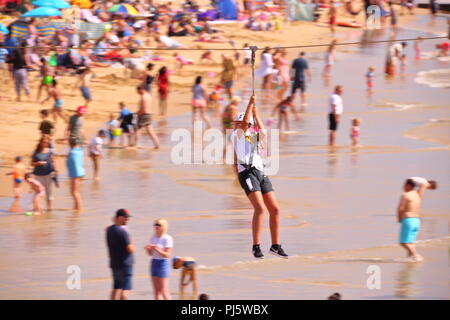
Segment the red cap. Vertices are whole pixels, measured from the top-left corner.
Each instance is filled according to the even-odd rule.
[[[77,109],[77,113],[81,114],[85,114],[87,112],[87,108],[84,106],[79,106]]]

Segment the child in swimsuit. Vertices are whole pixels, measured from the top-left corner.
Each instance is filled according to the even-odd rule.
[[[353,118],[352,121],[352,126],[350,134],[350,138],[352,139],[352,146],[358,146],[358,142],[360,127],[359,129],[360,124],[360,120],[356,118]]]
[[[281,130],[284,122],[287,131],[289,131],[289,123],[288,114],[289,108],[295,114],[296,118],[296,120],[298,120],[298,116],[295,112],[295,110],[293,104],[292,105],[293,96],[288,96],[274,107],[272,114],[272,118],[274,116],[276,111],[278,111],[279,116],[278,125],[278,129]]]
[[[370,91],[372,90],[373,86],[373,82],[375,67],[370,67],[369,66],[368,71],[366,74],[367,86],[367,90]]]
[[[23,161],[22,157],[18,156],[15,159],[15,164],[13,167],[12,171],[6,174],[7,175],[12,175],[13,179],[13,189],[15,198],[20,198],[21,196],[21,190],[20,186],[24,179],[26,172],[26,168],[22,161]]]
[[[31,188],[30,192],[34,192],[33,203],[33,214],[36,215],[40,215],[42,211],[41,202],[42,199],[45,195],[45,188],[40,182],[33,178],[32,178],[30,173],[26,173],[24,177],[24,180],[29,184]]]

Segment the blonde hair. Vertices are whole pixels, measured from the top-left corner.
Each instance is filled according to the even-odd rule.
[[[157,219],[153,222],[156,224],[160,224],[161,226],[162,232],[163,234],[167,233],[168,229],[168,221],[164,219]]]
[[[374,66],[370,66],[368,69],[370,70],[368,71],[374,71],[375,69],[375,67]]]

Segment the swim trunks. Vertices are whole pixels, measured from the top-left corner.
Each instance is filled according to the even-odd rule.
[[[406,218],[401,221],[400,239],[400,243],[415,243],[418,232],[419,232],[421,223],[420,224],[420,219],[416,217],[412,217],[410,218]]]
[[[61,99],[56,99],[54,105],[55,108],[62,108],[63,100]]]
[[[138,129],[151,125],[152,118],[151,114],[148,113],[144,114],[138,115],[138,119],[137,124]]]

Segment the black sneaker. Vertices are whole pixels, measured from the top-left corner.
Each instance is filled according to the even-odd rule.
[[[252,250],[254,257],[259,259],[263,259],[264,256],[260,248],[260,245],[253,245]]]
[[[279,257],[287,259],[288,257],[288,256],[281,247],[281,245],[272,245],[269,251],[269,253],[270,253],[274,255],[279,256]]]

